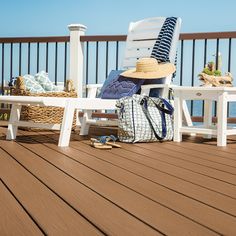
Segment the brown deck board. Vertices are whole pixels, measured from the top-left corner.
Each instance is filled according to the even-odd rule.
[[[52,209],[46,216],[43,201],[50,203],[50,209],[56,208],[56,212],[63,214],[59,222],[66,217],[64,230],[70,223],[72,225],[71,232],[78,233],[74,230],[83,229],[82,235],[106,234],[111,235],[236,235],[236,179],[234,151],[236,147],[236,143],[233,137],[228,149],[214,147],[215,141],[207,142],[197,137],[184,138],[185,141],[179,144],[174,143],[122,144],[122,148],[103,151],[90,147],[88,140],[84,140],[73,134],[69,148],[57,148],[58,133],[49,131],[36,132],[20,131],[16,142],[4,140],[4,134],[0,140],[0,176],[25,209],[40,227],[47,233],[52,233],[54,221],[58,221]],[[57,236],[63,233],[62,229],[57,227]],[[39,195],[39,199],[29,198],[29,193],[33,196]],[[6,128],[0,128],[0,133],[5,133]],[[41,209],[37,211],[39,207],[36,203],[41,204]],[[29,191],[28,186],[33,186]],[[73,218],[71,222],[66,221]],[[21,209],[27,217],[28,215]]]
[[[82,217],[74,211],[66,204],[62,200],[58,198],[48,189],[33,176],[15,161],[6,153],[2,150],[0,150],[0,169],[1,177],[22,204],[32,216],[35,220],[41,227],[46,234],[59,235],[74,235],[84,235],[87,233],[91,235],[101,235],[101,233]],[[19,158],[21,156],[18,154]]]
[[[20,236],[31,235],[44,235],[44,232],[42,232],[20,205],[12,195],[10,191],[7,188],[2,181],[1,179],[0,181],[0,235],[12,235],[12,236],[16,235]],[[12,229],[10,233],[9,229]]]
[[[173,234],[175,231],[182,235],[187,235],[190,233],[184,229],[187,228],[192,231],[197,235],[214,235],[214,233],[194,222],[189,220],[182,216],[158,204],[115,182],[78,163],[71,160],[56,152],[50,154],[47,147],[40,146],[40,144],[30,144],[30,147],[34,146],[38,153],[43,156],[49,161],[55,165],[62,162],[67,163],[62,170],[70,173],[73,177],[85,184],[117,205],[126,210],[147,224],[154,228],[158,229],[165,234]],[[17,152],[21,154],[19,161],[24,161],[22,158],[30,155],[27,150],[23,149],[22,147],[18,147]],[[34,162],[36,169],[41,169],[40,163],[41,164],[40,160],[37,158],[26,167],[31,169]],[[43,181],[49,184],[47,179],[43,175],[44,179]],[[4,146],[10,145],[9,142],[5,141]],[[46,171],[47,166],[43,166],[42,169]],[[59,177],[54,170],[54,176]],[[170,221],[166,222],[167,217]],[[154,216],[157,211],[158,215]],[[51,184],[50,187],[55,188]],[[69,168],[65,167],[69,166]]]
[[[142,144],[138,145],[135,144],[134,147],[138,147],[135,149],[138,151],[141,149],[147,150],[155,151],[156,154],[159,154],[151,158],[158,158],[162,157],[162,159],[162,160],[171,161],[176,164],[177,162],[181,167],[183,163],[185,167],[187,163],[188,164],[194,164],[197,168],[197,164],[202,170],[202,167],[210,167],[207,169],[213,169],[236,175],[236,162],[232,160],[226,159],[223,157],[215,157],[215,155],[209,155],[202,153],[200,149],[197,155],[195,154],[197,149],[193,150],[189,149],[187,151],[187,145],[179,147],[171,143],[172,147],[170,147],[170,144],[166,144],[164,143],[161,148],[155,145],[146,144],[146,145]],[[166,155],[164,160],[163,155],[159,155],[162,154]]]
[[[109,151],[109,157],[102,152],[95,149],[91,149],[88,145],[79,145],[79,149],[79,150],[70,149],[65,151],[52,144],[45,144],[53,149],[65,154],[97,171],[108,177],[126,185],[128,187],[155,201],[167,207],[172,209],[177,212],[187,217],[193,211],[192,215],[192,220],[197,221],[202,224],[209,226],[207,227],[217,228],[218,232],[225,231],[225,221],[227,218],[229,221],[229,225],[234,225],[236,226],[234,217],[228,215],[203,204],[188,198],[181,194],[178,194],[166,188],[157,185],[140,177],[116,167],[117,166],[112,166],[107,163],[99,160],[95,160],[89,153],[93,154],[97,156],[104,156],[105,162],[107,158],[111,159],[112,154]],[[89,152],[82,158],[82,153],[79,151],[80,150],[86,150],[86,147]],[[214,214],[215,211],[216,218],[212,219],[210,216]],[[38,141],[43,140],[45,141],[45,137],[38,139]],[[116,150],[120,153],[123,149],[113,149]],[[46,152],[45,146],[37,149],[45,149]],[[203,218],[202,214],[203,210],[205,213]],[[73,141],[72,147],[76,146]],[[96,189],[96,186],[90,186],[95,189]],[[32,149],[32,145],[27,147]],[[191,205],[191,208],[188,208],[188,205]],[[215,222],[224,222],[223,224]],[[118,155],[114,158],[117,159]],[[76,141],[75,144],[79,144]],[[33,151],[36,151],[35,147]],[[45,157],[45,151],[43,154]],[[230,231],[233,228],[229,228]],[[33,139],[37,140],[37,138]],[[224,201],[226,200],[224,197]]]
[[[122,210],[123,209],[118,208],[86,187],[65,174],[59,170],[20,145],[17,145],[13,142],[1,141],[1,143],[10,153],[14,145],[18,154],[17,160],[28,169],[35,174],[45,183],[62,197],[75,208],[81,211],[82,214],[90,218],[90,220],[100,228],[107,234],[114,234],[118,232],[122,235],[137,235],[141,234],[154,235],[158,235],[158,232],[147,226],[147,225],[140,221],[130,217],[131,216]],[[64,163],[61,167],[66,167],[70,169],[71,176],[75,171],[84,176],[84,178],[89,178],[92,171],[87,174],[88,170],[85,168],[74,168],[75,163],[67,163],[63,158],[68,159],[54,152],[47,148],[45,149],[39,147],[49,155],[44,156],[49,159],[54,158],[60,165]],[[111,221],[110,220],[111,216],[116,218],[117,222]],[[38,144],[30,144],[33,146],[38,150]],[[96,182],[96,177],[92,180]],[[102,187],[105,183],[101,183]]]

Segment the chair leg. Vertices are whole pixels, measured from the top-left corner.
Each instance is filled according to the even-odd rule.
[[[20,119],[21,105],[19,105],[13,104],[11,110],[9,122],[8,127],[6,138],[8,140],[12,140],[16,139],[16,137],[18,129],[18,123]]]
[[[62,121],[60,134],[58,146],[63,147],[67,147],[69,144],[71,132],[73,121],[75,109],[75,104],[72,100],[68,99],[65,106],[63,117],[63,121]]]
[[[90,120],[92,115],[92,110],[84,110],[84,113],[81,126],[80,135],[88,135],[90,124],[88,122],[89,118]]]

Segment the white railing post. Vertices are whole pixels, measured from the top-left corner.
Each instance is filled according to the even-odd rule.
[[[79,97],[83,97],[83,63],[84,59],[83,48],[83,44],[80,40],[80,36],[84,35],[87,28],[86,26],[79,24],[70,24],[72,25],[68,25],[68,27],[70,31],[70,54],[69,75],[69,79],[73,80],[74,85]]]

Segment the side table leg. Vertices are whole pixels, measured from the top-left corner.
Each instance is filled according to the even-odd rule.
[[[204,100],[204,115],[203,120],[205,129],[206,128],[210,128],[212,124],[212,101],[210,100],[206,100],[208,99]],[[205,134],[203,137],[207,139],[211,139],[211,135],[209,134]]]
[[[181,142],[182,140],[182,132],[181,134],[180,129],[182,126],[182,117],[183,105],[183,101],[175,92],[174,103],[174,134],[174,141],[177,142]]]
[[[224,92],[223,93],[219,95],[217,105],[217,120],[218,118],[217,125],[217,146],[226,146],[227,142],[227,137],[226,133],[227,127],[227,94],[228,93]]]

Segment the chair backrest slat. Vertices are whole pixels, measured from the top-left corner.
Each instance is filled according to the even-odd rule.
[[[160,32],[162,26],[165,21],[166,17],[153,17],[155,18],[150,18],[135,22],[131,22],[129,27],[123,63],[122,67],[125,69],[133,68],[136,64],[136,61],[140,58],[146,57],[150,57],[157,38]],[[176,53],[180,30],[181,24],[181,20],[182,19],[178,18],[172,40],[172,43],[169,56],[171,62],[174,63]]]

